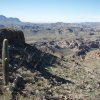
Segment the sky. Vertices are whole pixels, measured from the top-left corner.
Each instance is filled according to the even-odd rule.
[[[58,22],[72,22],[70,23],[77,22],[100,22],[100,0],[0,0],[0,15],[3,15],[7,17],[16,17],[20,19],[21,21],[28,22],[35,22],[40,23],[47,22],[45,23]]]

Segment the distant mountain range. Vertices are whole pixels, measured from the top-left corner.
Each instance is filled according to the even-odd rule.
[[[10,23],[8,24],[13,23],[21,23],[21,22],[18,18],[8,17],[3,16],[5,15],[0,15],[0,23]]]
[[[3,16],[5,15],[0,15],[0,28],[9,28],[21,30],[25,33],[23,34],[25,34],[29,36],[32,36],[38,34],[47,35],[47,33],[49,37],[51,35],[49,34],[54,34],[55,36],[58,35],[63,35],[70,34],[71,36],[73,35],[77,36],[78,35],[82,35],[83,32],[83,34],[85,33],[92,34],[100,32],[100,22],[91,22],[75,23],[65,23],[61,22],[53,23],[37,23],[23,22],[19,19],[18,18],[8,17]]]
[[[48,26],[48,25],[53,24],[60,26],[58,25],[63,26],[65,26],[66,24],[69,25],[73,25],[71,26],[76,25],[74,26],[78,25],[80,26],[81,25],[92,25],[90,24],[95,25],[100,25],[100,22],[88,22],[74,23],[65,23],[61,22],[53,23],[36,23],[26,22],[22,22],[19,18],[7,17],[3,15],[0,15],[0,24],[22,24],[27,25],[25,24],[30,25],[36,24],[41,25],[41,24],[44,25],[44,24]]]

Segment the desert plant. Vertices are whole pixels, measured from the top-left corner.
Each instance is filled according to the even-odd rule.
[[[9,57],[8,44],[8,40],[6,39],[4,39],[2,49],[2,61],[3,73],[3,77],[4,85],[7,85],[8,84],[8,80],[9,74],[8,75],[9,71],[8,72],[9,68]]]

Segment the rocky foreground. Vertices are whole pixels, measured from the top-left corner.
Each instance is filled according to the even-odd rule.
[[[5,96],[6,100],[100,100],[100,66],[100,62],[99,64],[100,58],[100,49],[99,51],[100,44],[99,40],[93,40],[95,41],[80,39],[76,39],[68,41],[69,40],[57,40],[36,42],[31,44],[26,44],[23,35],[22,35],[18,38],[16,38],[18,42],[10,42],[9,45],[10,62],[9,63],[9,85],[5,87],[1,84],[0,91],[0,100],[4,100],[3,99]],[[9,36],[11,41],[15,35],[12,35],[13,33],[17,35],[22,34],[22,33],[17,34],[17,32],[9,30],[4,29],[4,30],[0,30],[0,38],[6,37],[9,40],[8,36]],[[0,48],[2,48],[2,43],[1,41]],[[5,30],[8,34],[6,36],[5,34]]]

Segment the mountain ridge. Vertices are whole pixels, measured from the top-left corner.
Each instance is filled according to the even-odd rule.
[[[21,23],[21,20],[19,18],[7,17],[3,15],[0,15],[0,23]]]
[[[69,23],[65,22],[57,22],[45,23],[47,22],[42,23],[30,22],[24,22],[19,19],[20,18],[14,17],[7,17],[4,15],[0,15],[0,24],[2,22],[6,22],[4,21],[11,23],[20,23],[33,24],[92,24],[90,23],[95,24],[100,24],[100,22],[72,22],[74,23],[71,22],[67,22]]]

